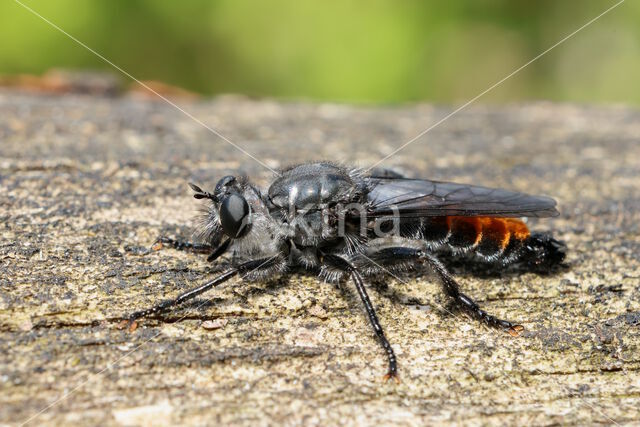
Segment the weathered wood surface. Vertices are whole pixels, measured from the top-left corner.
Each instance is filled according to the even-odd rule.
[[[134,334],[116,328],[118,318],[209,279],[221,265],[208,265],[203,257],[166,249],[155,253],[147,250],[159,233],[189,237],[192,217],[198,206],[186,184],[189,180],[211,187],[221,175],[244,171],[266,185],[271,173],[167,104],[126,98],[50,97],[0,92],[0,213],[2,232],[0,248],[0,423],[111,425],[181,424],[287,425],[562,424],[640,424],[640,111],[618,107],[600,108],[542,103],[501,107],[472,107],[452,117],[385,163],[410,175],[500,186],[557,197],[563,216],[533,223],[534,229],[553,229],[569,246],[569,270],[550,276],[505,274],[500,277],[477,277],[461,267],[456,270],[464,289],[492,313],[523,322],[527,331],[518,339],[442,310],[448,301],[423,269],[369,292],[398,355],[401,383],[382,383],[386,362],[349,283],[338,289],[310,277],[295,276],[266,283],[241,284],[237,280],[164,317],[164,321],[146,320]],[[330,159],[368,166],[452,110],[428,105],[374,109],[248,100],[231,97],[184,105],[185,109],[272,167],[310,159]]]

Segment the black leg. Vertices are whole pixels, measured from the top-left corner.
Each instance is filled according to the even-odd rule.
[[[163,301],[152,307],[132,313],[127,319],[130,330],[134,330],[136,326],[135,321],[140,318],[166,311],[170,308],[180,304],[195,297],[220,284],[225,282],[240,273],[252,273],[260,269],[268,269],[273,267],[275,257],[253,260],[246,262],[223,273],[214,279],[204,284],[183,293],[173,299]]]
[[[136,327],[135,321],[140,318],[166,311],[170,308],[180,304],[199,295],[208,290],[228,280],[240,272],[235,267],[225,272],[211,281],[183,293],[173,299],[165,300],[154,306],[143,310],[137,311],[128,316],[128,323],[130,330],[134,330]]]
[[[178,240],[163,236],[160,236],[155,242],[153,246],[154,249],[160,249],[164,245],[171,247],[178,250],[183,250],[198,253],[208,253],[212,252],[215,248],[210,245],[206,244],[196,243],[186,241]]]
[[[370,261],[380,263],[383,267],[385,263],[397,264],[412,259],[418,259],[426,262],[429,266],[438,276],[447,294],[464,310],[469,314],[476,319],[484,322],[490,326],[503,329],[513,336],[518,336],[520,332],[524,330],[524,326],[500,319],[490,314],[483,310],[469,297],[461,292],[458,284],[453,277],[446,269],[442,263],[433,255],[422,250],[400,247],[392,247],[383,249],[369,256]]]
[[[227,239],[220,243],[219,246],[215,247],[208,244],[188,242],[174,239],[168,237],[161,236],[156,241],[152,247],[155,251],[161,249],[162,245],[166,245],[178,250],[183,250],[198,253],[209,253],[207,260],[210,262],[215,260],[225,253],[231,243],[231,239]]]
[[[397,379],[397,362],[393,349],[387,339],[381,326],[372,304],[366,291],[362,277],[356,268],[346,260],[336,255],[328,255],[324,257],[324,262],[343,271],[350,273],[359,295],[364,305],[370,322],[382,346],[387,353],[388,361],[388,371],[384,378],[387,380],[391,378]]]
[[[213,250],[207,258],[207,261],[211,262],[215,260],[220,257],[220,256],[226,252],[231,242],[231,239],[226,239],[214,250]]]
[[[506,330],[511,336],[518,336],[524,329],[524,326],[500,319],[490,314],[483,310],[469,297],[461,292],[458,284],[440,261],[431,254],[423,253],[423,258],[426,262],[439,277],[444,287],[447,294],[452,297],[457,304],[474,318],[484,322],[490,326]]]

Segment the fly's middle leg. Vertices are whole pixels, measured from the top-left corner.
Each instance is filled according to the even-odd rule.
[[[362,301],[368,316],[370,322],[380,343],[387,354],[388,362],[388,372],[384,377],[385,381],[392,378],[397,381],[397,360],[393,349],[386,337],[378,318],[372,303],[366,291],[363,279],[357,267],[353,265],[345,259],[336,255],[328,255],[324,257],[324,262],[340,270],[350,274],[357,291]]]

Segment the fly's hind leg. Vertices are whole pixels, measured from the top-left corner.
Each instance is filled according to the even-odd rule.
[[[453,277],[439,260],[430,254],[424,253],[423,258],[425,261],[438,276],[447,294],[465,311],[474,318],[487,324],[487,325],[507,331],[511,336],[518,336],[525,328],[521,325],[504,320],[492,315],[481,309],[475,301],[468,296],[462,293],[458,284]]]
[[[442,263],[433,255],[423,250],[401,247],[389,247],[381,250],[367,257],[371,261],[383,267],[387,264],[395,265],[403,261],[416,260],[423,261],[433,270],[440,280],[446,293],[451,297],[458,306],[474,318],[485,323],[489,326],[505,330],[512,336],[517,336],[524,330],[524,326],[504,320],[492,315],[481,309],[475,301],[460,291],[460,287],[453,277],[446,269]]]

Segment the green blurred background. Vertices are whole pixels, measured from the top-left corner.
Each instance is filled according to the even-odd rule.
[[[472,98],[615,3],[602,0],[563,1],[501,0],[457,1],[400,1],[382,0],[360,1],[309,1],[101,0],[20,0],[139,79],[159,80],[204,94],[237,93],[255,96],[365,103],[394,103],[420,100],[453,103]],[[486,102],[496,102],[545,99],[564,101],[640,103],[640,2],[629,0],[543,57],[482,99]],[[41,73],[52,68],[113,70],[110,66],[11,0],[3,0],[0,6],[0,74]]]

